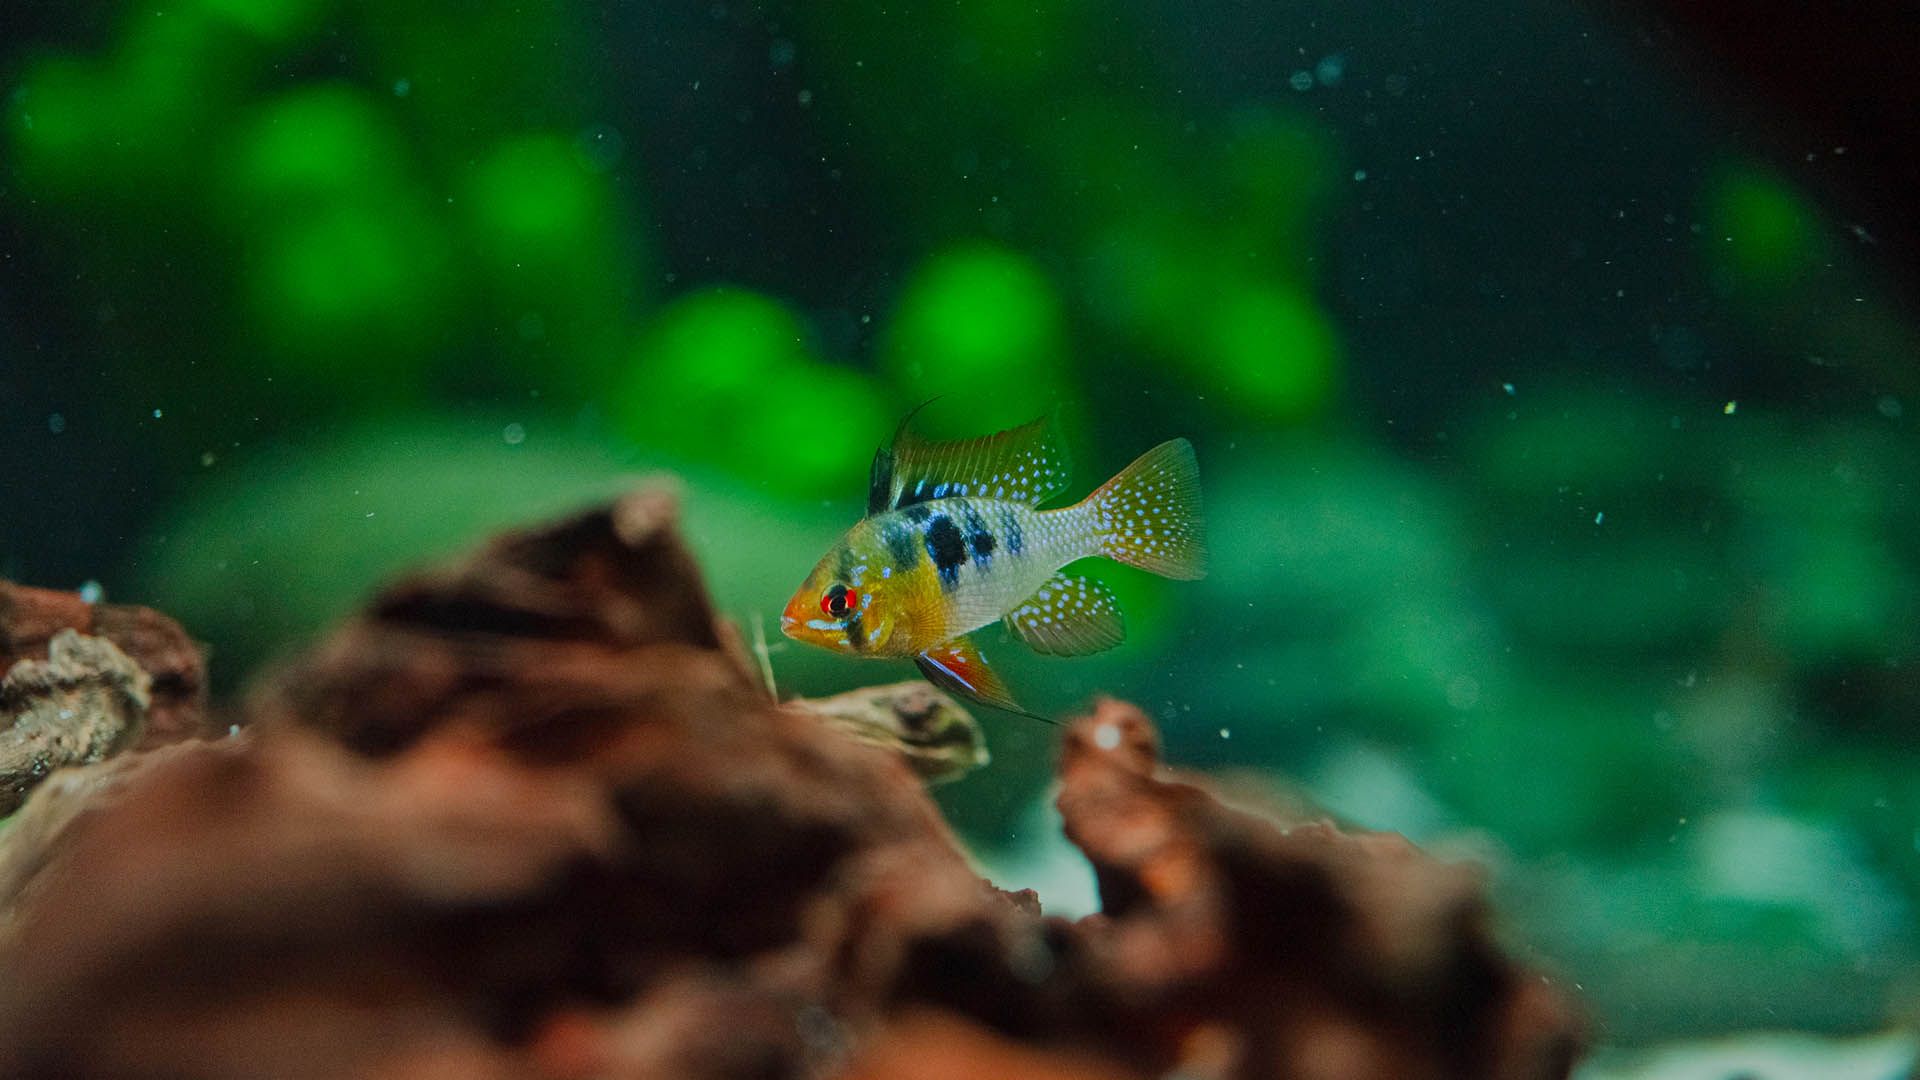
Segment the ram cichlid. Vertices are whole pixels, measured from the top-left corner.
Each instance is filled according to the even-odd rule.
[[[1196,459],[1190,442],[1180,438],[1156,446],[1078,503],[1053,510],[1039,508],[1067,486],[1067,463],[1051,423],[1043,419],[993,436],[949,442],[922,441],[905,422],[873,461],[867,513],[825,554],[784,609],[782,631],[797,640],[859,657],[913,657],[931,682],[981,702],[1024,713],[968,635],[1001,620],[1015,637],[1042,654],[1083,655],[1112,647],[1124,639],[1124,622],[1112,592],[1099,581],[1059,571],[1082,557],[1104,557],[1171,578],[1196,579],[1205,574],[1206,553]]]

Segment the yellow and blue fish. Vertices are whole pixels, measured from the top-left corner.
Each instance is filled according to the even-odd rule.
[[[1068,483],[1067,460],[1051,423],[1046,418],[996,435],[952,442],[925,441],[910,432],[911,413],[872,464],[867,512],[824,556],[786,606],[781,630],[796,640],[857,656],[914,657],[924,675],[936,685],[990,705],[1023,712],[968,635],[1003,620],[1012,635],[1042,654],[1083,655],[1111,648],[1124,638],[1124,621],[1110,589],[1096,580],[1059,571],[1082,557],[1104,557],[1171,578],[1196,580],[1205,574],[1206,553],[1196,459],[1190,442],[1178,438],[1155,447],[1075,505],[1042,510]]]

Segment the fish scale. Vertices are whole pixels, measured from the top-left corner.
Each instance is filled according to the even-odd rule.
[[[1039,512],[1023,504],[996,500],[953,498],[918,503],[862,522],[880,539],[892,573],[929,572],[942,596],[944,612],[930,641],[902,641],[892,651],[899,656],[989,625],[1036,592],[1059,568],[1094,553],[1086,515],[1075,508]],[[949,524],[960,537],[959,558],[950,560],[950,574],[942,577],[941,546],[933,536],[941,523]],[[905,534],[915,540],[910,550],[883,538]],[[975,535],[985,538],[990,547],[983,557],[976,554]],[[861,547],[858,525],[849,546]],[[980,523],[976,530],[965,527],[971,521]]]

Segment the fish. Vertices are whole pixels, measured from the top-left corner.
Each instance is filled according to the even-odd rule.
[[[781,631],[796,641],[863,658],[912,658],[928,682],[973,701],[1033,716],[1020,706],[973,638],[978,631],[1000,621],[1014,638],[1041,654],[1078,657],[1117,646],[1125,637],[1124,619],[1111,589],[1094,578],[1062,571],[1088,557],[1104,558],[1178,580],[1203,578],[1208,560],[1197,461],[1191,442],[1180,437],[1155,446],[1077,503],[1052,509],[1041,507],[1064,492],[1070,481],[1067,457],[1053,421],[1045,417],[995,435],[952,441],[924,440],[910,428],[917,408],[876,453],[870,469],[867,512],[826,552],[793,595],[781,616]]]

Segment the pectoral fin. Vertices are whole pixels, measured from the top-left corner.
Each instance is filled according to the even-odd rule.
[[[1114,595],[1104,583],[1085,577],[1057,574],[1031,597],[1004,617],[1009,630],[1039,653],[1057,655],[1083,655],[1102,651],[1119,644],[1124,638],[1124,623]]]
[[[927,679],[939,687],[989,705],[1015,712],[1025,713],[973,643],[965,637],[959,637],[921,653],[915,660]]]

